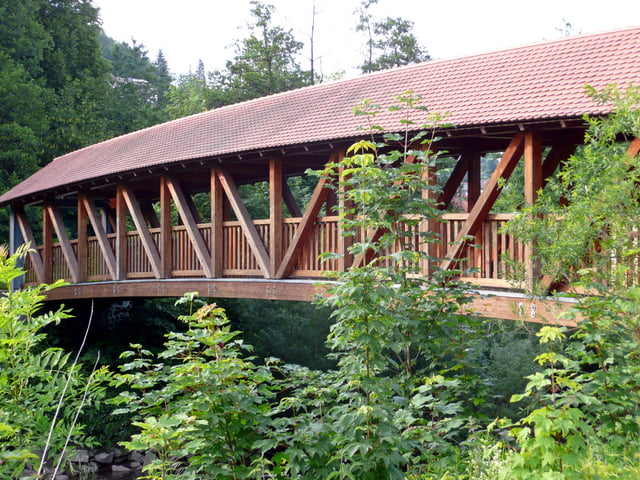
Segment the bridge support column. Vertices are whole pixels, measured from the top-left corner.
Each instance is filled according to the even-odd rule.
[[[283,216],[282,212],[283,196],[283,181],[282,160],[279,158],[272,158],[269,162],[269,189],[270,211],[270,278],[275,278],[283,256]]]
[[[224,267],[223,260],[224,251],[223,224],[225,217],[225,210],[224,191],[215,169],[211,169],[210,174],[210,185],[211,192],[210,199],[211,203],[210,207],[211,213],[211,244],[210,248],[211,258],[211,272],[213,278],[219,278],[223,277],[223,271]]]
[[[168,186],[166,177],[162,176],[160,179],[160,227],[161,231],[160,238],[161,278],[171,278],[172,262],[171,213],[171,197]]]
[[[541,190],[543,185],[542,168],[542,146],[538,132],[529,131],[525,133],[524,142],[524,178],[525,202],[530,205],[534,204],[537,200],[539,191]],[[540,278],[541,268],[539,261],[534,258],[536,252],[534,244],[528,244],[525,249],[525,256],[526,262],[525,267],[527,283],[529,288],[533,288],[536,281]]]
[[[25,243],[25,239],[19,227],[16,213],[14,207],[10,207],[10,219],[9,223],[10,231],[10,239],[9,252],[11,255],[15,254],[18,248]],[[22,287],[24,280],[22,276],[12,280],[11,285],[12,290],[16,290]],[[20,259],[16,265],[20,268],[24,268],[24,260]],[[35,245],[31,245],[32,249],[36,247]]]

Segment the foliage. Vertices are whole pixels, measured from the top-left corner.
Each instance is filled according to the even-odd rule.
[[[154,479],[183,478],[246,478],[251,469],[250,456],[254,442],[260,439],[260,429],[268,420],[267,414],[269,409],[265,402],[271,395],[268,385],[272,378],[268,369],[257,366],[241,356],[244,345],[230,329],[224,311],[215,305],[205,305],[192,314],[181,317],[188,327],[185,333],[170,333],[164,350],[155,357],[139,345],[132,345],[137,351],[125,352],[122,357],[128,359],[116,381],[117,385],[130,387],[114,400],[122,408],[116,413],[125,412],[137,414],[138,418],[134,423],[141,431],[123,446],[132,449],[153,449],[157,454],[157,460],[145,467],[146,478]],[[194,295],[186,295],[182,301],[193,303],[196,299]],[[177,463],[188,456],[188,462]]]
[[[431,59],[424,48],[420,46],[413,32],[413,22],[399,17],[387,17],[379,21],[374,21],[370,10],[373,5],[377,4],[378,0],[363,0],[356,12],[359,16],[359,22],[356,27],[356,31],[363,32],[367,35],[367,51],[365,63],[360,66],[363,73],[367,73],[429,60]]]
[[[40,462],[39,452],[50,452],[43,461],[58,463],[69,437],[74,447],[92,445],[92,439],[84,433],[84,426],[76,422],[75,416],[83,406],[97,404],[104,393],[104,388],[101,383],[105,374],[105,370],[98,370],[90,376],[81,373],[79,365],[72,361],[70,354],[56,348],[45,348],[45,336],[42,332],[47,325],[57,323],[69,316],[63,309],[43,314],[38,313],[46,291],[59,285],[44,286],[16,292],[11,290],[11,280],[25,273],[16,267],[20,257],[26,253],[24,249],[8,258],[5,251],[0,254],[0,286],[7,292],[0,300],[0,473],[3,478],[16,478],[27,464],[36,465]],[[82,397],[88,394],[86,401]]]
[[[638,205],[635,201],[640,158],[628,156],[619,140],[640,135],[640,124],[638,110],[640,103],[640,89],[631,86],[624,92],[613,86],[601,93],[588,92],[595,101],[612,103],[616,112],[606,119],[588,118],[589,128],[584,147],[567,161],[557,176],[551,179],[536,205],[523,210],[522,215],[508,225],[508,230],[537,245],[538,255],[543,271],[557,281],[572,285],[579,281],[601,289],[617,292],[627,284],[627,278],[633,275],[633,264],[637,250],[637,226],[631,225],[629,219],[638,218]]]
[[[168,119],[166,111],[171,80],[166,60],[161,50],[155,62],[151,61],[144,46],[133,40],[131,45],[119,42],[110,44],[103,39],[103,50],[110,63],[111,83],[103,114],[106,118],[106,130],[109,137],[120,135],[144,128],[159,123]]]
[[[213,72],[211,79],[213,87],[221,90],[226,98],[225,104],[247,100],[297,88],[308,84],[309,74],[301,69],[296,57],[304,45],[295,39],[291,31],[272,24],[272,18],[274,7],[256,0],[251,0],[251,13],[255,21],[247,26],[251,32],[249,37],[235,44],[235,56],[233,60],[227,61],[225,70]]]
[[[612,86],[600,93],[589,90],[595,100],[613,103],[616,112],[606,118],[590,118],[586,145],[566,162],[559,174],[542,193],[539,204],[528,208],[508,228],[526,240],[536,242],[544,272],[564,283],[575,285],[596,296],[581,297],[575,309],[584,319],[568,337],[563,329],[545,325],[538,334],[548,350],[536,357],[543,369],[530,376],[524,394],[513,396],[515,401],[527,397],[535,399],[537,406],[512,429],[520,451],[510,458],[513,478],[546,478],[563,479],[601,478],[607,472],[617,471],[620,478],[633,478],[638,472],[637,450],[628,446],[636,444],[640,430],[640,385],[638,381],[640,370],[639,290],[635,265],[638,250],[633,221],[639,215],[636,190],[638,158],[628,155],[620,141],[640,134],[640,92],[633,86],[624,91]],[[602,460],[615,451],[611,460]]]
[[[429,244],[438,240],[428,231],[418,231],[418,227],[438,217],[436,185],[431,185],[425,174],[438,157],[427,148],[435,139],[431,133],[433,125],[416,126],[411,119],[415,111],[423,111],[419,97],[408,92],[397,97],[398,106],[391,107],[404,112],[403,133],[385,135],[385,144],[362,140],[352,146],[339,164],[329,165],[322,175],[339,178],[337,192],[344,207],[338,211],[346,236],[355,238],[349,254],[365,260],[341,275],[321,303],[334,308],[334,321],[328,342],[338,363],[339,383],[334,388],[339,392],[337,405],[326,412],[335,427],[332,437],[338,452],[332,457],[341,478],[403,478],[407,470],[423,468],[448,452],[467,425],[464,415],[471,407],[462,400],[471,400],[478,392],[474,379],[466,375],[464,353],[467,339],[474,335],[474,319],[464,313],[465,287],[450,280],[436,267],[437,259],[429,255]],[[371,122],[372,134],[379,129],[373,124],[377,108],[365,102],[357,111]],[[432,265],[432,274],[427,277],[420,274],[427,263]],[[438,115],[431,115],[430,121],[440,122]]]

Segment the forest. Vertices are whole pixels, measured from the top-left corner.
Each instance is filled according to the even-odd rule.
[[[442,188],[424,179],[423,168],[438,161],[438,152],[409,146],[437,141],[432,132],[411,132],[411,113],[423,108],[418,94],[398,92],[395,108],[406,112],[404,136],[388,136],[384,145],[369,141],[366,132],[341,161],[314,175],[342,175],[335,194],[343,197],[339,214],[344,230],[385,231],[381,236],[352,244],[351,255],[401,244],[406,247],[336,276],[326,295],[315,303],[206,299],[193,292],[179,299],[79,303],[70,306],[43,303],[45,293],[57,284],[13,291],[11,281],[19,275],[24,248],[13,254],[0,247],[0,252],[0,367],[0,478],[53,478],[62,473],[90,479],[95,472],[72,460],[79,451],[114,449],[147,455],[138,478],[157,479],[640,479],[640,289],[634,277],[639,252],[636,220],[640,215],[637,193],[640,158],[626,154],[627,143],[640,135],[640,88],[614,86],[603,92],[590,92],[596,101],[613,102],[616,111],[605,118],[591,118],[585,142],[548,183],[534,206],[518,206],[521,214],[505,228],[521,239],[534,244],[542,270],[591,294],[577,296],[574,308],[564,315],[585,318],[574,328],[503,321],[471,315],[465,308],[472,286],[458,281],[448,272],[436,271],[427,277],[418,274],[430,251],[402,240],[417,222],[433,221],[439,215],[432,191]],[[172,76],[162,53],[150,60],[143,43],[116,43],[100,28],[99,11],[87,0],[9,0],[0,4],[0,191],[6,191],[57,156],[112,137],[194,113],[323,81],[312,67],[302,68],[297,56],[303,46],[287,28],[272,24],[273,6],[251,1],[250,37],[235,41],[234,56],[223,70]],[[400,18],[373,19],[369,9],[378,0],[363,0],[356,16],[367,56],[355,60],[364,73],[430,59],[425,49],[417,44],[410,21]],[[263,190],[244,191],[250,208],[262,208]],[[7,243],[7,212],[1,211],[0,243]],[[358,114],[375,117],[375,107],[365,104]],[[420,240],[423,246],[435,241],[426,233]]]

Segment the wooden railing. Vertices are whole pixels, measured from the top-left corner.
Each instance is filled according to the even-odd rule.
[[[458,263],[459,268],[471,270],[468,280],[483,286],[509,287],[510,262],[525,262],[525,244],[502,232],[501,227],[512,218],[513,214],[495,214],[488,216],[472,245],[466,247]],[[322,278],[325,271],[338,271],[341,265],[338,259],[320,260],[319,256],[324,252],[339,253],[340,234],[337,216],[321,217],[314,223],[311,235],[298,256],[291,277]],[[262,277],[263,273],[238,221],[226,221],[223,225],[223,277]],[[184,226],[174,226],[171,233],[171,276],[196,278],[206,276]],[[130,231],[126,237],[126,279],[155,279],[151,264],[145,252],[140,236],[137,231]],[[454,241],[468,215],[453,213],[442,215],[440,222],[432,222],[439,239],[432,248],[435,255],[442,258],[446,255],[448,245]],[[100,281],[111,280],[111,276],[96,237],[88,237],[87,281]],[[71,276],[60,245],[55,242],[52,248],[52,264],[53,280],[61,278],[71,282]],[[287,250],[293,239],[301,218],[290,218],[283,221],[283,250]],[[268,250],[270,239],[269,220],[256,220],[254,224],[258,233]],[[211,224],[199,224],[198,228],[207,247],[211,248]],[[25,284],[36,284],[37,280],[28,256],[24,265],[27,271]],[[151,236],[157,247],[160,242],[161,229],[150,229]],[[116,234],[108,234],[108,238],[111,248],[115,248]],[[417,234],[413,238],[413,243],[417,247],[419,240]],[[73,248],[77,251],[77,241],[71,241]],[[39,247],[41,255],[44,251]]]

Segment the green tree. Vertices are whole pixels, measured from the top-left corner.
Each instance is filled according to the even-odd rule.
[[[211,87],[215,90],[220,90],[220,96],[215,103],[226,104],[233,103],[293,89],[309,84],[309,74],[302,70],[296,58],[304,45],[295,39],[291,31],[272,24],[273,7],[256,0],[251,0],[251,14],[254,20],[248,27],[251,33],[248,38],[235,43],[235,58],[227,62],[225,70],[213,72],[211,76]]]
[[[367,73],[429,60],[429,56],[424,48],[420,46],[413,32],[413,22],[399,17],[388,17],[376,22],[370,12],[371,7],[377,4],[378,0],[363,0],[360,6],[356,12],[359,16],[359,22],[356,27],[357,31],[366,33],[367,38],[366,43],[367,47],[365,61],[360,67],[363,73]]]
[[[111,66],[111,77],[108,101],[104,108],[107,125],[107,135],[110,137],[141,129],[162,122],[167,118],[166,111],[167,100],[166,95],[170,87],[171,77],[168,70],[168,66],[161,51],[156,62],[151,61],[144,46],[133,40],[131,45],[124,43],[114,43],[110,46],[105,44],[106,56]]]

